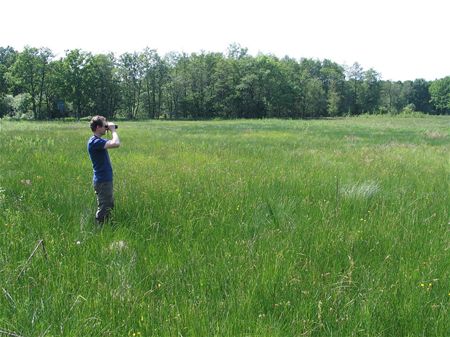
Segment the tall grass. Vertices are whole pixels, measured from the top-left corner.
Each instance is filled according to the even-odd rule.
[[[116,206],[112,223],[99,230],[94,224],[95,196],[91,185],[92,169],[86,150],[89,128],[85,123],[50,123],[0,122],[0,332],[26,336],[444,336],[448,334],[449,275],[450,138],[448,117],[403,118],[365,117],[320,121],[284,121],[280,120],[187,122],[125,122],[120,125],[121,149],[110,150],[115,176]]]

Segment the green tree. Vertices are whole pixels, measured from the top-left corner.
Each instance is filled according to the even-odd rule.
[[[100,54],[91,57],[86,65],[85,72],[85,85],[88,90],[87,94],[89,101],[88,101],[86,113],[93,115],[100,114],[109,118],[114,117],[120,100],[119,80],[117,75],[117,71],[115,67],[115,59],[113,54],[103,55],[105,54]]]
[[[216,63],[215,71],[213,75],[214,91],[215,99],[213,109],[218,117],[233,117],[236,111],[237,110],[233,107],[234,95],[234,89],[233,76],[234,78],[233,69],[233,60],[220,57]]]
[[[168,65],[170,70],[169,73],[170,82],[167,87],[168,105],[169,109],[174,117],[180,117],[187,118],[191,110],[192,102],[190,98],[190,87],[189,64],[190,60],[188,55],[185,53],[171,53],[166,55],[165,60]]]
[[[183,87],[181,83],[181,77],[179,74],[178,61],[181,56],[179,53],[174,52],[170,52],[164,56],[164,61],[167,65],[168,69],[168,82],[166,86],[165,85],[166,91],[165,98],[167,109],[169,113],[170,117],[178,118],[181,114],[181,104],[183,92]]]
[[[136,53],[124,53],[119,58],[119,71],[118,71],[121,83],[121,89],[123,106],[123,110],[128,119],[136,119],[138,116],[140,111],[141,95],[143,80],[145,72],[143,54],[134,52]]]
[[[285,97],[290,111],[289,117],[297,118],[304,117],[305,109],[305,88],[306,76],[302,70],[301,64],[294,59],[285,57],[282,61],[285,76],[285,80],[288,85],[289,91],[287,96]]]
[[[0,96],[8,94],[7,74],[11,67],[15,62],[18,54],[19,53],[9,46],[5,48],[0,46]]]
[[[261,77],[256,65],[255,59],[250,57],[239,60],[240,77],[239,82],[236,87],[236,97],[239,104],[237,117],[242,118],[259,118],[266,115],[266,108],[263,99],[261,82],[260,79]]]
[[[47,72],[47,68],[50,61],[53,56],[52,52],[46,48],[32,48],[27,46],[18,56],[15,62],[11,68],[11,74],[10,81],[17,91],[23,93],[29,93],[31,97],[33,118],[37,119],[41,119],[45,117],[42,113],[42,108],[43,96]]]
[[[234,43],[229,46],[227,51],[226,66],[227,75],[223,75],[223,78],[226,79],[225,86],[226,84],[227,91],[222,94],[226,97],[225,109],[228,117],[240,117],[246,115],[245,95],[243,90],[239,86],[248,68],[251,57],[248,53],[248,49],[241,46],[241,45]]]
[[[431,102],[438,113],[443,114],[450,114],[450,76],[437,80],[433,81],[430,86],[429,90],[431,98]]]
[[[346,91],[345,90],[345,79],[344,68],[336,63],[326,59],[322,63],[322,67],[320,70],[320,76],[327,98],[326,97],[327,105],[327,114],[331,116],[335,116],[340,115],[343,111],[343,106]]]
[[[380,111],[392,113],[396,113],[400,111],[404,105],[402,105],[401,96],[402,86],[402,82],[398,81],[399,82],[395,82],[388,80],[390,81],[381,81],[380,98]]]
[[[38,119],[48,118],[47,109],[44,114],[44,107],[44,96],[45,90],[47,83],[48,71],[49,65],[54,56],[51,50],[47,48],[41,48],[38,55],[39,57],[39,76],[40,74],[38,89],[39,87],[38,98],[38,108],[37,115]]]
[[[190,112],[195,118],[205,118],[207,109],[206,104],[206,99],[208,87],[209,77],[206,61],[206,55],[203,53],[199,54],[193,53],[190,57],[188,64],[188,72],[187,72],[189,84],[188,99],[190,103],[191,107]]]
[[[71,109],[66,105],[69,103],[68,98],[66,86],[66,79],[65,75],[66,73],[64,61],[61,59],[52,62],[48,65],[47,78],[45,89],[45,101],[47,113],[48,118],[52,119],[66,117],[68,112]]]
[[[259,84],[262,97],[262,101],[264,105],[264,115],[261,117],[288,117],[292,107],[292,103],[291,99],[292,91],[289,83],[286,79],[286,70],[283,63],[276,57],[268,55],[260,55],[255,60],[258,73]]]
[[[72,103],[74,111],[74,115],[77,119],[86,114],[84,112],[88,106],[89,100],[89,89],[86,84],[88,80],[88,70],[87,66],[92,58],[92,54],[75,48],[74,50],[68,51],[63,61],[63,67],[64,89],[66,100]]]
[[[4,116],[5,114],[9,114],[11,109],[11,104],[8,103],[12,100],[6,96],[9,92],[8,80],[7,80],[9,72],[11,67],[15,62],[18,53],[13,48],[9,46],[5,48],[0,46],[0,118]]]
[[[144,75],[145,97],[144,104],[146,112],[148,118],[154,118],[159,117],[161,104],[159,95],[158,94],[160,91],[158,80],[159,71],[159,65],[162,61],[156,50],[147,48],[143,52],[143,61]]]
[[[363,82],[361,96],[361,106],[363,112],[376,112],[379,108],[380,96],[381,88],[380,75],[374,69],[370,69],[365,71],[363,77]]]
[[[329,86],[327,96],[327,112],[329,116],[338,116],[340,111],[341,101],[341,97],[338,90],[338,85],[335,80],[331,80]]]
[[[326,115],[327,103],[325,92],[322,82],[317,78],[311,78],[306,82],[305,91],[305,117],[317,117]]]
[[[347,69],[346,74],[349,82],[350,94],[349,110],[351,114],[360,114],[363,110],[363,89],[364,71],[359,63],[355,62],[354,64]]]
[[[415,105],[417,111],[422,111],[420,112],[428,113],[432,111],[432,107],[430,103],[431,98],[429,90],[430,83],[423,79],[415,79],[412,84],[412,96],[410,102]]]
[[[326,87],[328,84],[323,72],[321,61],[312,59],[303,58],[300,61],[298,69],[298,74],[296,78],[297,82],[293,86],[301,89],[297,91],[300,93],[299,100],[300,117],[317,117],[327,115],[327,106]]]

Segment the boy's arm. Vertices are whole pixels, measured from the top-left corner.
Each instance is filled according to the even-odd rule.
[[[120,146],[120,140],[114,125],[113,124],[109,124],[108,127],[111,132],[112,136],[112,139],[107,141],[104,148],[107,149],[112,148],[116,148]]]

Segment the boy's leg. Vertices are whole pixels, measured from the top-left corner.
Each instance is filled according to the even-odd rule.
[[[109,216],[111,211],[114,207],[113,184],[112,182],[102,182],[100,183],[94,184],[94,188],[97,198],[97,204],[98,206],[96,214],[96,219],[98,223],[103,223]]]

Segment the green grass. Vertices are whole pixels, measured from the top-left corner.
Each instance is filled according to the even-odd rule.
[[[99,230],[94,227],[95,196],[91,185],[92,169],[86,150],[86,142],[90,135],[87,123],[0,122],[0,334],[8,332],[23,336],[369,336],[447,336],[449,326],[448,307],[450,296],[449,268],[450,172],[450,117],[403,118],[361,117],[348,119],[300,121],[265,120],[252,121],[166,122],[160,121],[120,123],[121,148],[110,150],[115,176],[116,207],[112,223]],[[31,253],[42,238],[47,256],[40,245],[31,259]]]

